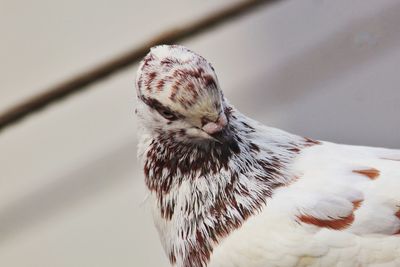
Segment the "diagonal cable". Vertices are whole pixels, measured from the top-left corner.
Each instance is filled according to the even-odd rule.
[[[160,44],[172,44],[205,31],[246,13],[262,5],[275,3],[283,0],[247,0],[211,14],[181,28],[175,28],[164,33],[123,54],[119,55],[104,63],[75,76],[52,87],[43,90],[43,93],[38,94],[10,108],[0,115],[0,131],[11,125],[51,104],[64,98],[72,94],[88,89],[88,86],[105,78],[139,61],[148,51],[150,47]]]

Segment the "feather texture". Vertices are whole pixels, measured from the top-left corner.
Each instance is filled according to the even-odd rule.
[[[240,113],[224,98],[212,66],[203,58],[182,46],[161,46],[152,49],[139,68],[137,80],[138,102],[137,113],[142,122],[138,154],[142,161],[146,184],[149,190],[155,223],[162,243],[172,265],[179,267],[234,266],[258,267],[279,266],[400,266],[400,151],[380,148],[360,147],[321,142],[290,134],[280,130],[264,126]],[[203,125],[211,125],[213,131],[206,133]]]
[[[225,239],[224,243],[215,249],[210,266],[400,266],[400,260],[400,221],[399,217],[400,201],[399,191],[400,187],[400,162],[391,162],[385,157],[400,157],[400,151],[376,148],[339,145],[325,142],[320,145],[304,149],[293,162],[292,171],[303,174],[293,184],[277,189],[262,212],[248,220],[241,229]],[[371,180],[369,172],[355,172],[354,170],[370,169],[379,170],[380,175]],[[234,256],[241,251],[241,257]]]

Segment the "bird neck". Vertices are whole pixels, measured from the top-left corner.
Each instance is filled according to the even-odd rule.
[[[175,142],[171,142],[171,136],[159,136],[151,141],[146,151],[144,160],[145,182],[154,199],[155,215],[155,221],[161,237],[162,242],[172,264],[181,267],[204,267],[209,260],[214,247],[226,236],[234,230],[239,228],[249,217],[258,213],[263,208],[275,189],[288,184],[295,178],[290,169],[292,161],[303,148],[318,143],[311,140],[289,134],[276,129],[265,127],[232,109],[229,116],[233,134],[239,149],[232,149],[226,145],[215,142],[211,143],[207,146]]]

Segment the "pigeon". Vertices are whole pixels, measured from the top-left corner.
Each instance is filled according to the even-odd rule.
[[[152,213],[164,250],[172,266],[181,267],[197,267],[338,266],[400,266],[400,150],[336,144],[295,135],[278,129],[266,126],[244,115],[229,102],[222,92],[213,66],[203,57],[180,45],[161,45],[152,48],[140,63],[136,77],[137,105],[136,113],[140,124],[139,135],[138,156],[142,165]]]

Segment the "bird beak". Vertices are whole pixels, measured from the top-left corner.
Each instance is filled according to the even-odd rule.
[[[228,122],[226,117],[225,114],[221,114],[217,121],[213,122],[209,122],[205,124],[202,128],[203,131],[212,136],[220,132],[227,126]]]
[[[228,122],[227,118],[225,114],[222,114],[218,119],[216,122],[209,122],[202,127],[202,130],[205,132],[215,140],[221,144],[230,148],[233,152],[238,153],[240,152],[240,148],[231,131],[227,126]]]

